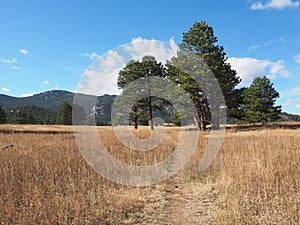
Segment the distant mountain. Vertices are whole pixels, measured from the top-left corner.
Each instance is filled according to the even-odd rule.
[[[36,106],[53,112],[57,112],[60,106],[63,102],[67,102],[71,104],[72,104],[74,95],[74,93],[66,91],[56,90],[52,91],[49,91],[38,94],[28,97],[18,98],[5,95],[0,95],[0,103],[4,109],[14,109],[23,107],[28,106]]]
[[[0,94],[0,104],[5,110],[12,109],[21,108],[27,106],[34,106],[54,112],[57,112],[62,103],[66,102],[73,105],[74,93],[68,91],[58,90],[51,90],[53,91],[48,91],[28,97],[19,98]],[[97,105],[96,103],[97,108],[102,108],[107,106],[111,104],[116,96],[114,95],[105,95],[97,97]],[[88,105],[92,111],[92,107],[95,106],[95,102],[96,96],[92,96],[81,94],[77,94],[77,97],[83,99],[83,105],[84,103],[87,109]]]
[[[54,118],[62,103],[66,102],[72,105],[75,94],[71,92],[67,91],[59,90],[51,90],[53,91],[48,91],[28,97],[19,98],[0,94],[0,104],[4,109],[10,111],[9,116],[11,120],[17,110],[21,111],[33,117],[38,124],[41,121],[45,121],[40,115],[44,115],[50,123],[53,123]],[[117,95],[111,95],[95,96],[80,94],[76,94],[76,99],[80,101],[80,106],[84,108],[86,115],[95,114],[96,124],[101,125],[106,125],[110,123],[111,117],[111,107]]]

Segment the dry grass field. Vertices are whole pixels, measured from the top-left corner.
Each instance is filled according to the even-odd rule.
[[[189,163],[177,174],[171,178],[159,184],[146,187],[129,187],[113,183],[100,176],[86,163],[77,147],[71,127],[55,126],[15,126],[1,125],[0,130],[39,131],[38,133],[6,132],[0,133],[0,154],[0,224],[229,224],[299,224],[300,220],[300,130],[276,129],[268,129],[256,131],[230,131],[226,132],[222,147],[217,157],[209,169],[203,172],[198,171],[198,165],[209,137],[210,132],[202,133],[195,153]],[[118,141],[110,127],[98,127],[98,132],[105,145],[113,156],[126,163],[138,165],[149,165],[162,160],[172,153],[178,142],[178,128],[168,128],[165,139],[161,146],[146,153],[134,151],[125,147]],[[141,138],[146,138],[149,134],[148,128],[140,128],[135,134]],[[57,131],[52,133],[44,131]]]

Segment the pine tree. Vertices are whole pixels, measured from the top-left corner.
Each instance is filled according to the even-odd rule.
[[[75,124],[76,122],[76,125],[83,125],[86,117],[84,108],[77,104],[73,104],[72,108],[71,106],[72,112],[72,117],[71,120],[72,118]]]
[[[5,111],[0,104],[0,124],[3,124],[7,122],[7,116]]]
[[[190,28],[188,32],[184,33],[182,42],[179,46],[178,58],[171,61],[171,64],[177,61],[184,61],[183,58],[191,52],[199,56],[199,59],[205,62],[215,76],[220,86],[225,99],[226,108],[230,111],[235,105],[235,86],[240,83],[240,79],[237,75],[236,71],[231,68],[230,64],[226,62],[227,60],[226,54],[222,46],[217,45],[218,39],[214,34],[214,30],[204,21],[197,22]],[[196,107],[197,108],[202,127],[205,131],[207,123],[212,123],[211,116],[210,107],[221,107],[219,106],[210,106],[207,97],[203,91],[203,87],[199,87],[188,75],[178,71],[176,72],[173,67],[169,72],[168,77],[181,85],[185,90],[191,94]],[[202,78],[204,82],[204,85],[209,85],[210,81],[205,79],[205,73]],[[212,124],[218,129],[219,124]],[[172,68],[170,64],[168,68]]]
[[[279,98],[279,93],[277,92],[268,78],[264,76],[265,77],[259,77],[255,78],[249,88],[245,89],[243,96],[244,103],[243,108],[245,112],[243,120],[248,123],[252,123],[261,122],[263,123],[275,121],[279,119],[279,115],[281,111],[281,106],[275,106],[276,99]]]
[[[66,102],[65,102],[61,105],[56,117],[56,124],[65,125],[72,125],[72,106]]]
[[[34,124],[34,120],[32,116],[30,114],[26,114],[26,113],[19,109],[17,109],[14,116],[13,122],[16,124]]]
[[[165,70],[164,66],[156,61],[155,57],[151,56],[144,56],[141,62],[132,60],[119,72],[118,81],[118,87],[123,89],[123,94],[126,94],[126,99],[122,99],[123,102],[115,102],[115,105],[126,105],[133,100],[138,100],[131,106],[131,110],[130,117],[133,121],[137,130],[138,126],[138,121],[139,119],[143,121],[143,116],[147,111],[148,121],[151,129],[154,129],[153,120],[153,102],[156,96],[151,96],[151,89],[146,90],[140,86],[133,86],[127,87],[130,83],[139,79],[139,78],[143,79],[148,80],[152,77],[157,77],[155,76],[164,77],[165,75]],[[140,99],[136,99],[140,96],[145,95],[145,92],[147,97]]]

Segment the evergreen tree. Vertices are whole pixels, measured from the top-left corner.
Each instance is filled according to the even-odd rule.
[[[151,96],[151,90],[146,90],[140,86],[135,87],[131,86],[129,90],[127,86],[132,82],[140,78],[145,79],[150,79],[150,77],[154,77],[158,76],[160,77],[164,77],[166,73],[163,65],[157,62],[153,56],[144,56],[141,62],[137,61],[131,61],[119,72],[118,81],[118,87],[123,89],[123,93],[126,93],[126,98],[128,99],[123,99],[123,101],[127,101],[122,105],[126,105],[127,102],[131,102],[132,98],[138,100],[131,106],[131,110],[130,117],[133,121],[137,130],[138,124],[138,120],[139,118],[143,120],[141,117],[145,115],[145,111],[147,111],[149,124],[152,130],[154,129],[153,120],[153,102],[156,96]],[[139,96],[145,94],[143,93],[148,93],[148,97],[140,99],[137,99]],[[114,105],[120,105],[123,103],[118,103]]]
[[[7,116],[5,111],[0,104],[0,124],[3,124],[7,122]]]
[[[268,78],[264,76],[265,77],[259,77],[255,78],[249,88],[246,89],[243,94],[244,105],[243,106],[245,113],[243,120],[248,123],[253,123],[260,122],[264,123],[279,120],[279,115],[281,111],[281,106],[275,106],[276,99],[279,98],[279,93],[277,92]]]
[[[72,125],[72,106],[66,102],[65,102],[61,105],[56,117],[56,124],[65,125]]]
[[[19,109],[17,109],[14,116],[13,123],[18,124],[35,124],[34,117],[33,119],[32,115],[26,113]]]
[[[25,115],[26,113],[27,121],[26,123],[31,124],[52,124],[55,122],[55,118],[56,114],[55,113],[39,107],[32,105],[31,105],[29,106],[22,107],[17,110],[13,110],[16,114],[18,110],[19,111],[23,112]]]
[[[73,121],[76,122],[76,125],[80,125],[84,124],[84,122],[86,117],[84,108],[77,104],[75,104],[70,108],[72,109],[72,113]]]
[[[173,125],[175,126],[179,126],[180,127],[181,126],[180,113],[177,111],[175,111],[173,121]]]
[[[179,61],[191,52],[199,56],[199,57],[210,69],[217,79],[218,81],[225,99],[225,103],[229,113],[231,112],[231,109],[235,107],[235,86],[240,83],[240,79],[237,75],[236,71],[231,68],[230,64],[226,62],[227,60],[226,54],[222,46],[217,45],[218,39],[214,34],[214,30],[204,21],[197,22],[190,28],[188,32],[184,33],[182,42],[179,46],[178,58],[172,60],[170,64],[174,64],[174,62]],[[185,90],[191,94],[199,115],[201,121],[202,129],[206,130],[206,125],[211,122],[211,116],[210,107],[214,107],[218,108],[222,106],[209,106],[207,97],[203,91],[203,87],[199,87],[189,76],[189,75],[179,71],[173,70],[169,64],[170,71],[168,77],[182,86]],[[210,81],[205,79],[205,72],[202,77],[204,85],[209,85]],[[213,125],[217,128],[220,126],[217,121]]]
[[[232,106],[229,110],[228,108],[227,115],[228,115],[227,119],[229,122],[233,122],[236,123],[242,120],[243,117],[244,119],[245,113],[243,106],[245,104],[243,95],[246,89],[244,86],[243,88],[237,89],[235,89],[234,93],[234,97],[235,101],[232,103],[233,107]]]

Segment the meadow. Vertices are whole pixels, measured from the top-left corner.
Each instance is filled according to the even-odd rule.
[[[144,187],[130,187],[109,181],[94,171],[83,158],[77,146],[71,126],[40,126],[0,125],[0,131],[0,194],[0,224],[229,224],[300,224],[300,132],[296,129],[265,129],[246,131],[230,130],[226,132],[222,147],[217,157],[209,168],[202,172],[197,169],[211,132],[202,132],[194,155],[179,173],[161,183]],[[140,165],[150,165],[165,159],[175,148],[179,141],[179,128],[167,128],[165,139],[160,146],[149,152],[137,152],[122,145],[115,136],[111,127],[97,127],[98,132],[106,147],[114,157],[129,164]],[[133,133],[140,138],[147,138],[150,130],[146,127],[142,127]]]

